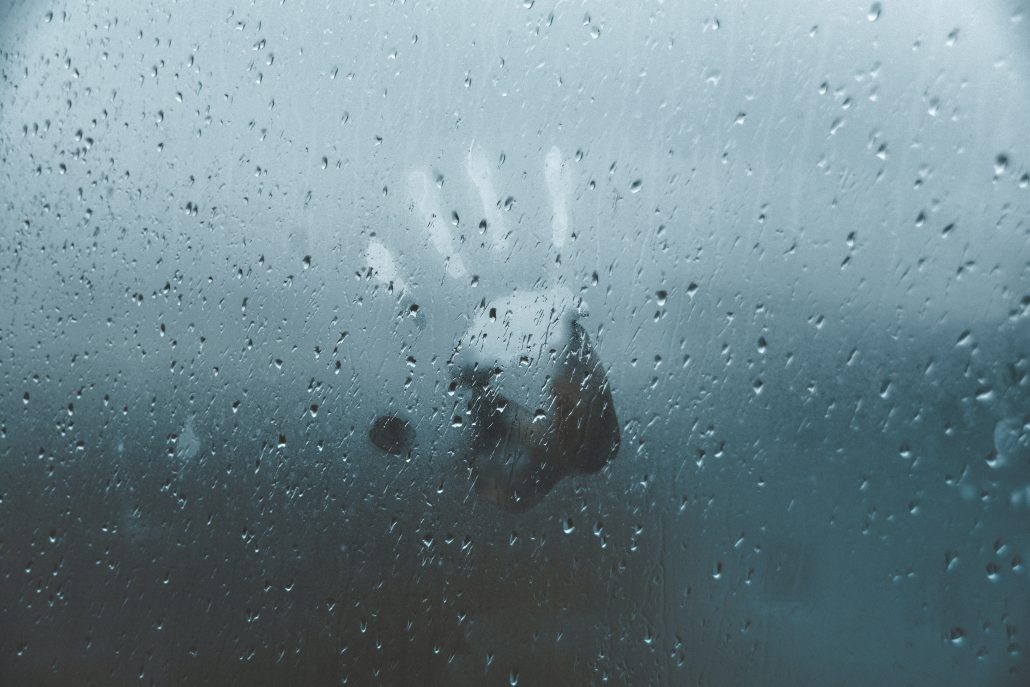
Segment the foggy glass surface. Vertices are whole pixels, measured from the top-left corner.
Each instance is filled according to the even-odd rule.
[[[278,3],[18,2],[0,6],[0,685],[974,685],[1024,687],[1030,680],[1030,10],[1022,1],[581,2],[577,1]]]

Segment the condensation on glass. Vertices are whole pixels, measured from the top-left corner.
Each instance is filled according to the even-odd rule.
[[[239,3],[15,2],[0,4],[0,680],[2,685],[974,685],[1019,687],[1030,683],[1030,128],[1030,7],[1017,0],[913,2],[501,2]]]

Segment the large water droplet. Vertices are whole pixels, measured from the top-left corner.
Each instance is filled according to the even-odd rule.
[[[382,451],[392,455],[401,455],[406,453],[412,448],[416,435],[415,429],[405,420],[392,414],[377,417],[368,433],[369,440]]]

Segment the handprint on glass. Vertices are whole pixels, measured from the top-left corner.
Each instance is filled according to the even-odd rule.
[[[548,257],[538,274],[525,274],[528,283],[492,300],[478,299],[470,292],[479,275],[470,275],[470,260],[460,252],[452,230],[458,221],[445,221],[439,185],[427,169],[415,169],[406,176],[411,209],[435,252],[442,260],[446,277],[452,285],[469,291],[451,300],[463,304],[470,325],[455,343],[449,359],[450,390],[463,396],[469,421],[465,453],[478,497],[510,511],[525,511],[540,502],[564,476],[597,472],[618,454],[620,431],[606,370],[580,320],[588,316],[587,304],[567,286],[560,256],[570,232],[566,163],[559,148],[552,146],[543,159],[543,179],[552,209]],[[511,201],[498,195],[493,166],[474,144],[468,153],[464,170],[481,203],[479,229],[486,258],[498,263],[519,247],[506,225],[505,208]],[[383,241],[372,237],[365,254],[368,272],[399,295],[420,328],[426,327],[395,254]]]

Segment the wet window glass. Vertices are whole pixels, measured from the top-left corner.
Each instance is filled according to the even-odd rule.
[[[167,3],[8,0],[0,15],[0,685],[974,685],[1019,687],[1030,684],[1030,10],[1021,0],[836,2],[595,1]]]

